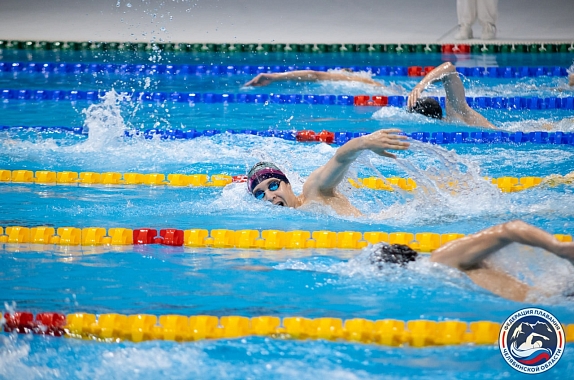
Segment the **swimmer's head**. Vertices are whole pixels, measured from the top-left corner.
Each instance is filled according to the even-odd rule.
[[[442,119],[443,115],[443,111],[439,103],[436,99],[429,97],[425,97],[427,98],[422,98],[418,99],[414,106],[409,111],[421,114],[425,116],[438,119]]]
[[[371,253],[370,258],[371,264],[377,264],[380,268],[383,263],[399,264],[399,265],[403,266],[407,264],[412,261],[415,261],[418,253],[407,246],[406,245],[396,244],[391,245],[383,243],[377,247],[375,251]]]
[[[268,201],[275,205],[287,207],[298,207],[299,203],[297,196],[293,192],[290,184],[284,173],[274,164],[267,162],[260,162],[253,166],[248,175],[248,190],[256,199]]]

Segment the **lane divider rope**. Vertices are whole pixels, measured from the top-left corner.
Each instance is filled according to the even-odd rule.
[[[363,95],[305,94],[279,94],[275,93],[267,94],[237,93],[200,93],[160,92],[141,91],[128,93],[123,101],[157,102],[161,103],[169,101],[177,103],[187,103],[191,105],[199,103],[214,104],[229,104],[233,103],[260,104],[273,103],[271,104],[318,105],[367,106],[382,107],[386,106],[405,107],[408,98],[404,96]],[[539,110],[574,109],[574,97],[547,97],[543,98],[534,96],[526,97],[517,96],[511,97],[467,97],[466,100],[470,107],[478,109],[503,109],[516,110],[520,109]],[[39,101],[82,101],[93,102],[97,101],[107,92],[98,90],[52,90],[30,89],[0,89],[0,100],[7,101],[13,100],[20,101],[32,100]],[[445,97],[433,97],[445,108]]]
[[[235,130],[229,129],[225,130],[215,129],[202,130],[158,129],[152,128],[141,131],[125,130],[124,137],[142,136],[146,139],[152,139],[158,137],[163,140],[187,140],[202,137],[211,137],[222,133],[256,135],[262,137],[273,137],[291,141],[304,142],[321,142],[329,144],[343,145],[351,139],[369,134],[369,132],[333,132],[325,130],[318,132],[310,130]],[[419,141],[434,144],[501,144],[505,143],[514,144],[528,143],[541,144],[567,144],[574,145],[574,133],[557,131],[553,132],[542,131],[522,132],[441,132],[429,132],[421,131],[402,134]],[[8,131],[42,133],[71,133],[81,135],[86,133],[82,126],[6,126],[0,125],[0,131]]]
[[[26,334],[34,334],[112,342],[127,341],[138,342],[157,340],[188,342],[209,339],[230,339],[253,336],[264,336],[280,339],[293,339],[298,340],[321,339],[331,341],[343,341],[394,346],[427,347],[431,346],[474,345],[493,345],[497,343],[501,327],[500,323],[488,321],[463,322],[454,320],[449,321],[415,320],[406,321],[391,319],[371,320],[360,318],[343,320],[339,318],[318,318],[261,316],[248,318],[243,316],[220,316],[198,315],[189,317],[180,315],[163,315],[159,316],[144,314],[126,315],[113,313],[96,315],[87,313],[64,314],[49,312],[34,314],[27,312],[5,313],[4,331]],[[570,343],[574,342],[574,324],[564,325],[565,341]]]
[[[36,227],[8,226],[6,228],[0,227],[0,243],[11,244],[35,244],[69,246],[120,246],[157,244],[171,246],[181,246],[201,248],[221,248],[266,249],[270,250],[319,248],[332,249],[361,249],[369,245],[383,242],[391,244],[402,244],[422,253],[428,253],[451,241],[464,237],[463,233],[445,233],[441,234],[429,232],[412,233],[408,232],[392,232],[370,231],[366,232],[350,231],[337,232],[325,230],[312,231],[300,230],[289,231],[244,229],[240,230],[220,229],[186,229],[166,228],[158,230],[153,228],[114,228],[90,227],[85,228],[41,226]],[[557,239],[564,242],[572,241],[572,236],[565,234],[554,234]]]
[[[300,70],[326,71],[346,68],[351,69],[355,72],[363,71],[378,76],[397,76],[420,77],[433,70],[435,66],[352,66],[346,67],[330,65],[270,65],[212,65],[164,64],[131,64],[97,63],[45,62],[0,62],[0,72],[19,73],[41,73],[44,77],[51,74],[104,74],[167,75],[227,75],[255,75],[263,73],[276,73]],[[458,72],[468,77],[513,78],[542,77],[564,77],[568,75],[567,68],[560,66],[537,66],[533,67],[525,66],[493,67],[475,66],[477,67],[457,67]]]
[[[123,185],[134,186],[138,185],[157,186],[190,187],[223,187],[232,183],[241,183],[247,181],[247,175],[207,174],[186,174],[174,173],[166,175],[159,173],[147,173],[93,172],[56,171],[8,170],[0,169],[0,183],[14,183],[21,184],[32,183],[44,185]],[[553,187],[560,185],[568,185],[574,183],[574,171],[563,176],[554,174],[546,177],[511,177],[507,176],[497,178],[483,177],[488,181],[497,186],[501,192],[509,193],[521,191],[542,185]],[[377,177],[368,177],[347,180],[356,188],[365,188],[375,190],[394,191],[398,189],[406,191],[412,191],[417,188],[417,182],[410,178],[392,177],[381,178]],[[457,191],[458,181],[448,181],[444,185],[446,189]]]
[[[394,53],[441,53],[445,54],[478,53],[488,54],[499,53],[568,53],[574,51],[574,42],[566,40],[558,41],[530,42],[526,41],[521,43],[499,41],[492,43],[435,44],[431,43],[407,44],[396,43],[388,44],[343,44],[335,43],[331,44],[317,43],[300,44],[296,43],[279,43],[275,44],[265,43],[220,43],[148,43],[83,41],[79,42],[71,41],[66,42],[58,41],[42,41],[0,40],[0,50],[9,49],[67,51],[91,51],[97,54],[104,51],[135,52],[167,52],[182,53],[186,52],[197,53],[238,53],[242,52],[255,53]]]

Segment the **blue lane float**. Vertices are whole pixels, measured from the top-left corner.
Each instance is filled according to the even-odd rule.
[[[214,65],[160,64],[126,64],[104,63],[66,63],[50,62],[46,63],[34,62],[0,62],[0,72],[7,72],[16,73],[21,72],[51,74],[93,74],[176,75],[180,76],[191,75],[254,75],[265,73],[285,72],[296,70],[310,70],[323,71],[340,69],[345,67],[339,66],[315,65],[294,66],[280,65],[263,66],[259,65]],[[566,67],[556,66],[537,66],[531,67],[523,66],[521,67],[457,67],[457,71],[461,74],[468,77],[503,78],[551,77],[563,77],[568,75]],[[363,71],[370,72],[377,76],[408,76],[409,66],[351,66],[347,67],[355,71]]]
[[[574,145],[574,133],[557,131],[557,132],[536,131],[532,132],[504,132],[500,131],[490,132],[429,132],[423,131],[403,134],[417,141],[434,144],[520,144],[524,143],[566,145]],[[264,137],[273,137],[293,141],[297,140],[298,130],[254,130],[250,129],[238,130],[226,129],[228,130],[211,129],[200,131],[194,129],[188,130],[170,129],[164,130],[151,128],[142,131],[128,130],[124,132],[124,137],[142,136],[147,139],[152,139],[158,136],[162,139],[194,139],[200,137],[209,137],[224,133],[254,135]],[[6,126],[0,125],[0,131],[10,130],[15,131],[50,132],[84,134],[84,129],[80,126]],[[342,131],[334,133],[334,144],[341,145],[352,139],[369,134],[369,132],[352,132]]]
[[[191,93],[169,92],[134,92],[127,95],[132,101],[155,102],[161,103],[167,101],[193,104],[198,103],[205,103],[209,104],[218,103],[261,103],[323,105],[340,105],[349,106],[354,105],[354,96],[350,95],[318,94],[261,94],[241,93],[237,94],[227,93]],[[563,109],[570,110],[574,109],[574,97],[482,97],[466,97],[467,102],[472,108],[517,109],[543,110],[548,109]],[[87,91],[79,90],[44,90],[22,89],[0,89],[0,100],[6,101],[11,100],[24,101],[28,100],[45,101],[55,100],[82,101],[95,102],[107,92],[94,90]],[[405,107],[407,98],[403,96],[388,96],[388,106]],[[446,102],[444,97],[434,97],[444,107]]]

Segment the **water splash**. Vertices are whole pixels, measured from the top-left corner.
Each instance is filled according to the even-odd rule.
[[[388,287],[401,287],[412,292],[412,287],[419,287],[422,281],[428,284],[426,288],[439,293],[451,287],[463,292],[483,293],[490,297],[491,292],[485,292],[468,277],[463,271],[430,261],[428,255],[420,255],[417,260],[404,266],[387,263],[371,264],[371,254],[380,248],[378,244],[365,247],[357,256],[345,261],[329,257],[292,258],[273,266],[278,270],[294,270],[333,274],[339,277],[331,281],[341,286],[376,286],[382,282]],[[574,267],[565,260],[542,249],[514,243],[498,251],[487,259],[488,264],[531,286],[527,301],[545,304],[572,304],[569,298],[574,292]]]
[[[534,120],[511,121],[502,123],[501,128],[509,132],[514,132],[518,131],[523,132],[545,131],[552,132],[558,131],[563,132],[574,132],[574,118],[568,118],[568,117],[557,121],[545,118]]]
[[[383,121],[387,123],[396,123],[398,120],[404,122],[410,122],[420,124],[425,124],[436,125],[442,122],[441,121],[416,113],[407,111],[406,108],[402,108],[390,106],[386,107],[383,107],[376,111],[372,116],[373,119]]]
[[[99,151],[106,147],[112,147],[117,146],[127,127],[124,119],[121,114],[121,102],[131,99],[127,93],[117,93],[113,88],[100,98],[102,102],[93,104],[81,112],[85,115],[84,130],[88,132],[88,136],[87,140],[80,144],[81,150],[88,151]]]
[[[410,195],[397,189],[398,195],[402,198],[402,202],[396,203],[389,208],[371,216],[377,219],[397,219],[401,224],[412,225],[427,224],[431,222],[455,220],[463,218],[470,218],[489,213],[501,213],[508,209],[508,203],[502,196],[499,190],[482,177],[478,163],[466,159],[460,156],[453,151],[449,151],[439,146],[412,141],[410,149],[413,155],[408,158],[396,158],[397,165],[406,171],[408,177],[412,178],[417,183],[417,187]]]
[[[560,303],[564,301],[566,296],[574,292],[574,267],[565,260],[540,248],[525,246],[514,243],[502,249],[488,259],[490,264],[503,270],[532,287],[528,295],[528,302]]]

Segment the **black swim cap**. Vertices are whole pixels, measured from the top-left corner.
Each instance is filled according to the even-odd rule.
[[[405,245],[397,244],[390,245],[386,244],[381,244],[375,251],[371,253],[370,258],[371,264],[377,264],[380,268],[382,265],[382,263],[387,263],[398,264],[402,266],[406,265],[409,261],[415,261],[418,253],[409,247]]]
[[[442,119],[443,115],[443,111],[439,103],[436,99],[429,97],[425,97],[427,98],[422,98],[418,99],[414,107],[409,111],[418,113],[431,118]]]

